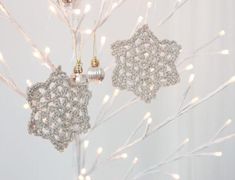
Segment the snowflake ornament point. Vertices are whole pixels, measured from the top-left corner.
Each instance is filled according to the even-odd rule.
[[[164,40],[160,41],[153,33],[146,24],[139,28],[131,38],[127,40],[121,41],[117,41],[111,45],[112,55],[115,56],[116,62],[116,66],[113,72],[112,81],[114,86],[121,89],[125,89],[133,92],[136,96],[140,97],[144,101],[149,103],[156,95],[160,87],[174,85],[180,81],[179,74],[174,63],[178,56],[182,47],[174,41]]]
[[[60,65],[50,76],[46,81],[41,83],[37,83],[28,89],[27,95],[27,99],[30,106],[32,110],[31,117],[28,127],[29,134],[32,134],[36,136],[40,136],[45,139],[48,139],[55,147],[59,151],[63,151],[73,139],[75,134],[79,134],[84,133],[90,128],[89,119],[87,108],[88,103],[92,93],[88,89],[87,84],[81,84],[77,83],[75,86],[71,86],[70,82],[70,78],[62,71]]]

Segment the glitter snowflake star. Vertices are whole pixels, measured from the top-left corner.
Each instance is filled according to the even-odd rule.
[[[42,83],[38,83],[28,89],[27,95],[27,99],[30,106],[32,110],[31,119],[29,123],[29,133],[50,140],[57,150],[63,151],[73,139],[75,134],[85,133],[90,127],[88,114],[87,107],[91,94],[86,84],[79,84],[71,86],[70,79],[64,72],[62,72],[60,66],[56,71],[52,73],[46,82]]]
[[[165,40],[161,41],[150,31],[148,25],[144,25],[136,31],[136,32],[129,40],[119,41],[115,42],[112,46],[112,53],[115,57],[116,61],[116,66],[113,73],[112,80],[114,86],[119,88],[128,90],[133,92],[137,96],[146,102],[150,102],[156,95],[160,87],[168,86],[173,85],[180,81],[179,74],[174,63],[178,56],[180,52],[181,46],[174,41]]]

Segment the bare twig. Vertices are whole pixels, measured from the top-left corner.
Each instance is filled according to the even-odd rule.
[[[51,70],[55,70],[55,66],[51,61],[48,55],[45,54],[44,51],[40,50],[37,46],[33,41],[31,37],[26,33],[22,27],[11,14],[6,8],[0,0],[0,11],[2,11],[9,21],[15,26],[18,31],[23,37],[28,44],[32,47],[34,56],[39,60]]]

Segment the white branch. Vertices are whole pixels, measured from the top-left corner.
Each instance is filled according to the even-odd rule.
[[[9,79],[5,77],[1,74],[0,75],[0,81],[1,81],[12,90],[18,94],[19,95],[23,97],[24,98],[26,98],[26,94],[19,88],[17,87],[16,83],[12,80]]]
[[[181,2],[177,0],[175,4],[175,6],[173,10],[164,18],[160,21],[158,25],[157,24],[158,27],[164,24],[173,17],[175,13],[189,1],[190,0],[186,0],[182,2]]]
[[[21,26],[16,20],[10,13],[6,8],[0,0],[0,11],[2,11],[9,21],[15,26],[18,31],[23,37],[27,43],[31,46],[34,52],[33,52],[35,57],[42,62],[42,64],[46,65],[50,70],[55,70],[55,66],[51,61],[48,56],[48,55],[45,54],[43,50],[42,52],[33,41],[31,38],[24,30]]]
[[[203,153],[197,153],[199,152],[209,148],[210,147],[216,144],[221,143],[235,137],[235,134],[232,134],[213,141],[212,142],[210,141],[200,146],[189,152],[185,153],[181,155],[176,156],[169,159],[170,156],[171,158],[171,155],[161,162],[146,169],[136,175],[133,179],[137,179],[146,175],[154,173],[159,172],[162,167],[170,164],[176,161],[180,160],[184,158],[194,157],[207,156],[215,156],[219,157],[223,154],[221,152]],[[177,148],[177,150],[172,154],[175,154],[175,152],[179,152],[179,149],[183,148],[181,147],[183,146],[178,146],[181,148]]]

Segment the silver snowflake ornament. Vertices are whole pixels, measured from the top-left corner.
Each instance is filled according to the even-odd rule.
[[[87,84],[75,84],[71,85],[71,81],[69,77],[58,67],[50,76],[45,82],[41,83],[37,83],[28,89],[27,96],[28,103],[32,109],[31,118],[28,128],[30,134],[37,136],[41,136],[42,138],[47,139],[54,145],[57,150],[63,151],[73,139],[75,134],[79,134],[84,133],[90,128],[89,119],[87,108],[91,93],[88,89]]]
[[[143,26],[136,31],[136,32],[130,39],[122,41],[118,41],[111,45],[112,50],[112,54],[116,60],[116,64],[115,68],[113,72],[112,81],[114,86],[119,88],[128,90],[133,92],[137,96],[146,102],[150,102],[156,95],[160,87],[168,86],[173,85],[179,82],[180,80],[179,74],[174,63],[178,56],[180,52],[181,46],[174,41],[164,40],[160,41],[149,29],[148,25],[143,25]]]

